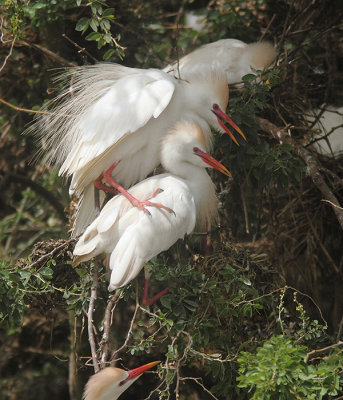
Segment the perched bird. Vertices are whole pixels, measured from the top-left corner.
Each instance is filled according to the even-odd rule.
[[[88,260],[100,254],[110,254],[109,265],[112,270],[109,287],[110,291],[126,285],[137,276],[145,263],[163,251],[167,250],[179,239],[192,232],[196,226],[200,229],[208,228],[217,217],[218,207],[215,191],[215,187],[205,168],[212,167],[230,177],[229,171],[220,163],[203,150],[206,148],[206,136],[197,122],[183,121],[174,126],[162,140],[160,157],[162,165],[168,172],[148,178],[132,187],[128,192],[140,199],[155,195],[154,200],[174,210],[176,215],[172,215],[161,208],[148,207],[151,214],[151,218],[136,208],[123,196],[119,195],[109,200],[98,216],[79,239],[74,249],[75,265]]]
[[[165,71],[177,77],[184,78],[184,75],[195,74],[205,68],[212,67],[220,71],[226,72],[228,84],[236,84],[242,81],[242,77],[247,74],[252,74],[256,70],[260,70],[269,66],[274,60],[277,54],[276,50],[269,42],[260,42],[248,44],[236,39],[223,39],[202,46],[172,64],[164,68]]]
[[[159,363],[158,360],[128,371],[114,367],[107,367],[103,369],[96,374],[91,376],[87,382],[83,396],[83,400],[116,400],[130,386],[147,370]]]
[[[236,141],[222,119],[230,124],[245,138],[243,133],[225,113],[228,101],[228,87],[225,75],[215,70],[207,68],[196,74],[184,74],[183,81],[155,68],[145,70],[125,67],[114,64],[101,64],[78,68],[73,76],[73,85],[70,94],[69,90],[58,98],[51,114],[40,121],[38,131],[49,151],[45,160],[61,164],[59,175],[72,176],[69,193],[80,198],[73,229],[74,236],[80,234],[96,216],[94,204],[94,181],[99,189],[107,189],[102,179],[105,172],[111,167],[113,179],[111,185],[130,199],[134,205],[146,210],[146,205],[153,205],[147,199],[136,200],[127,195],[126,188],[143,179],[160,164],[160,140],[174,123],[184,119],[192,119],[200,125],[204,135],[204,149],[210,148],[212,139],[210,126],[222,132],[226,132]]]
[[[337,157],[343,154],[343,107],[327,106],[323,106],[319,109],[308,110],[305,116],[305,119],[312,124],[312,128],[316,134],[312,140],[314,149],[321,154],[330,157]]]

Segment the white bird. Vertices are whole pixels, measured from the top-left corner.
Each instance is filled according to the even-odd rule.
[[[147,370],[159,363],[158,360],[128,371],[114,367],[106,367],[94,375],[91,376],[87,382],[83,396],[83,400],[115,400]]]
[[[312,139],[314,149],[319,153],[331,157],[339,157],[343,152],[343,107],[327,106],[323,106],[319,109],[308,110],[304,118],[313,125],[312,128],[316,134]]]
[[[196,226],[200,229],[208,228],[217,216],[218,208],[214,184],[204,168],[213,167],[230,177],[229,171],[220,163],[204,151],[206,144],[206,138],[199,124],[185,121],[176,124],[162,140],[160,157],[162,165],[169,172],[148,178],[132,187],[128,192],[139,199],[155,195],[155,200],[174,210],[175,216],[160,208],[148,207],[151,217],[141,212],[130,203],[124,196],[120,195],[113,198],[105,205],[100,214],[86,230],[76,244],[74,251],[74,265],[78,265],[81,261],[86,261],[100,254],[110,254],[109,265],[112,270],[109,287],[110,291],[126,285],[137,276],[145,263],[163,251],[167,250],[179,239],[192,232]]]
[[[183,79],[184,75],[195,74],[205,68],[212,67],[220,71],[225,72],[227,76],[227,80],[229,84],[236,84],[242,81],[242,77],[247,74],[254,74],[256,70],[261,70],[269,66],[274,60],[277,54],[276,49],[268,42],[260,42],[248,44],[236,39],[223,39],[202,46],[180,59],[179,61],[167,66],[163,70],[172,74],[178,78],[180,72],[180,78]]]
[[[73,229],[74,236],[80,234],[96,216],[94,204],[94,181],[100,189],[106,188],[101,179],[104,172],[115,162],[117,167],[111,172],[115,181],[111,182],[117,190],[125,194],[125,190],[121,185],[128,187],[143,179],[160,164],[159,153],[160,140],[175,122],[185,119],[191,119],[197,122],[203,130],[205,139],[204,148],[208,149],[211,145],[212,136],[210,126],[220,131],[225,131],[236,141],[220,118],[228,122],[245,138],[242,132],[224,112],[228,102],[228,86],[224,74],[211,69],[202,70],[199,74],[183,75],[184,80],[177,79],[162,71],[155,69],[146,70],[129,68],[114,64],[100,64],[93,66],[77,68],[71,93],[65,93],[58,98],[52,114],[41,121],[39,134],[44,140],[49,151],[45,161],[54,161],[61,166],[58,174],[72,177],[69,192],[80,198]],[[145,209],[146,201],[135,202],[140,208]],[[68,99],[63,98],[68,94]]]

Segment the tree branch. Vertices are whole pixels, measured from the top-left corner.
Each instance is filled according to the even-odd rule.
[[[133,324],[134,324],[138,309],[140,307],[138,299],[138,292],[137,281],[136,284],[136,304],[133,316],[131,320],[130,326],[125,340],[122,346],[118,349],[113,352],[111,358],[111,360],[112,364],[115,360],[115,358],[119,352],[123,350],[126,347],[129,340],[131,336],[133,328]]]
[[[0,189],[4,190],[3,189],[7,183],[9,179],[22,183],[27,186],[28,186],[37,193],[46,199],[56,210],[63,222],[67,222],[67,220],[64,209],[63,205],[59,201],[52,193],[34,181],[28,178],[9,172],[7,172],[4,178],[0,183]]]
[[[88,320],[88,337],[90,345],[92,357],[93,365],[96,374],[100,369],[97,356],[97,352],[93,328],[93,314],[95,305],[95,301],[97,297],[98,279],[98,267],[95,262],[93,277],[93,281],[91,289],[91,296],[89,304],[87,316]]]
[[[103,327],[104,325],[104,330],[102,338],[100,345],[101,364],[102,368],[104,368],[108,359],[109,349],[109,342],[110,330],[112,323],[112,318],[113,312],[115,308],[122,296],[122,290],[117,290],[115,294],[109,299],[105,310]]]
[[[307,166],[308,170],[313,182],[317,188],[322,194],[331,206],[335,214],[342,229],[343,229],[343,210],[338,200],[326,183],[320,172],[320,165],[318,165],[318,161],[312,156],[311,152],[306,149],[294,141],[286,130],[285,128],[279,128],[266,119],[260,117],[256,117],[257,122],[262,130],[272,135],[274,139],[278,140],[281,143],[288,143],[293,146],[293,150],[299,157],[303,159]]]
[[[59,64],[63,66],[75,67],[77,65],[75,64],[70,62],[64,58],[48,49],[38,44],[32,44],[23,40],[17,40],[16,42],[17,46],[21,46],[28,47],[36,49],[45,55],[54,60]]]

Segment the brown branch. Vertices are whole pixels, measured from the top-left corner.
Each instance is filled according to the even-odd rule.
[[[17,111],[26,112],[26,113],[41,114],[46,114],[51,115],[52,113],[50,112],[40,111],[28,109],[16,106],[0,98],[0,103],[2,103],[8,106]]]
[[[122,290],[117,290],[115,294],[109,299],[105,310],[103,328],[104,326],[104,330],[100,346],[100,351],[101,367],[104,368],[108,359],[109,349],[109,342],[110,330],[112,323],[112,315],[114,310],[120,299],[122,294]]]
[[[95,263],[93,277],[93,281],[91,289],[91,296],[90,300],[87,314],[88,322],[88,339],[90,344],[93,366],[96,374],[100,369],[97,356],[97,352],[93,328],[93,314],[95,305],[95,301],[97,297],[98,279],[98,267]]]
[[[343,345],[343,341],[338,341],[338,342],[320,349],[316,349],[309,352],[305,358],[304,362],[308,362],[310,358],[312,358],[317,355],[323,353],[324,353],[333,349],[336,347],[341,346]]]
[[[50,252],[42,256],[37,260],[29,265],[29,266],[27,267],[32,268],[46,260],[53,258],[53,256],[61,250],[66,247],[71,243],[75,241],[75,239],[73,238],[68,240],[67,240],[59,246],[54,249]]]
[[[20,182],[27,186],[28,186],[38,194],[45,198],[56,210],[63,222],[67,222],[67,220],[64,209],[63,205],[59,201],[51,192],[47,190],[42,186],[30,179],[10,172],[8,172],[0,183],[0,190],[4,190],[9,180],[14,181]]]
[[[63,37],[72,44],[78,49],[78,53],[84,53],[86,55],[96,63],[100,62],[94,57],[84,48],[79,45],[71,39],[65,34],[62,34],[62,38]]]
[[[264,118],[256,117],[257,122],[263,131],[269,133],[277,140],[281,143],[288,143],[293,146],[293,150],[299,157],[303,159],[307,166],[313,182],[317,188],[322,194],[331,206],[335,214],[342,229],[343,229],[343,210],[338,200],[326,183],[320,172],[320,167],[317,160],[312,156],[311,152],[293,140],[285,128],[279,128]]]
[[[16,46],[21,46],[28,47],[36,49],[45,55],[54,60],[59,64],[63,66],[75,67],[77,65],[73,63],[72,63],[61,56],[42,46],[38,44],[33,44],[29,43],[24,40],[17,40],[16,44],[18,45]]]
[[[113,364],[118,353],[119,353],[126,347],[129,340],[131,336],[133,328],[133,324],[134,324],[137,313],[140,306],[138,299],[138,292],[137,281],[136,284],[136,304],[133,316],[131,320],[130,326],[125,340],[122,346],[118,349],[113,352],[111,358],[111,365]]]

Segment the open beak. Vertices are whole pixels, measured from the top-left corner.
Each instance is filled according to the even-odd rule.
[[[212,110],[212,111],[217,117],[218,122],[223,129],[227,132],[232,140],[238,145],[240,145],[239,144],[236,139],[231,132],[226,126],[222,120],[222,119],[229,123],[245,140],[247,140],[244,134],[241,130],[232,120],[224,111],[222,111],[220,107],[216,104],[214,104]]]
[[[154,361],[131,370],[127,371],[129,374],[127,378],[125,380],[121,381],[119,385],[121,386],[127,382],[132,380],[138,377],[146,371],[148,370],[160,362],[161,361]]]
[[[225,166],[224,166],[218,161],[210,155],[207,153],[197,148],[193,148],[194,154],[195,154],[202,158],[202,160],[210,166],[216,169],[226,175],[230,177],[232,176]]]

